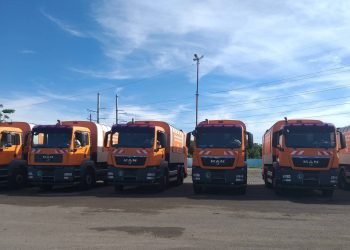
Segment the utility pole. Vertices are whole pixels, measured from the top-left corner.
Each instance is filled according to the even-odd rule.
[[[89,121],[92,122],[92,116],[90,112],[89,117]]]
[[[204,57],[203,55],[199,57],[198,58],[197,54],[194,54],[193,62],[194,61],[196,61],[197,67],[197,77],[196,94],[196,127],[198,123],[198,103],[199,89],[198,84],[199,86],[199,68],[200,60]]]
[[[118,114],[119,110],[118,109],[118,94],[116,94],[116,124],[118,124]]]
[[[100,117],[99,118],[100,114],[100,93],[97,93],[97,123],[99,123]]]

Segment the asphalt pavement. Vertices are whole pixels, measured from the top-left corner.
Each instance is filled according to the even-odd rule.
[[[161,194],[152,188],[130,188],[121,193],[115,193],[113,187],[101,184],[92,190],[80,191],[75,188],[62,188],[47,192],[40,191],[36,188],[17,190],[0,189],[0,249],[282,249],[350,249],[350,235],[348,227],[350,223],[350,191],[337,190],[332,200],[325,198],[318,191],[291,191],[278,196],[270,189],[265,188],[261,180],[260,170],[250,170],[247,195],[240,195],[230,190],[210,190],[206,193],[198,195],[193,194],[191,179],[187,178],[183,186],[172,186]]]

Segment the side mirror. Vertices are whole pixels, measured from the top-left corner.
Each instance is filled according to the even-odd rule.
[[[248,132],[247,131],[248,139],[248,148],[253,148],[254,144],[253,140],[253,136],[252,133]]]
[[[80,141],[75,139],[74,142],[74,148],[77,149],[81,147],[81,145]]]
[[[188,134],[187,132],[186,139],[186,147],[189,148],[190,148],[191,138],[191,134],[192,134],[190,131]]]
[[[108,145],[108,140],[111,134],[111,131],[107,131],[109,132],[106,132],[104,139],[104,147],[106,147],[107,149]]]
[[[340,149],[345,149],[347,147],[346,143],[346,139],[344,134],[341,132],[339,132],[340,138]]]
[[[282,151],[283,153],[284,149],[280,144],[277,144],[276,148],[280,151]]]
[[[154,152],[158,152],[161,148],[161,145],[159,144],[157,144],[155,150],[154,148]]]

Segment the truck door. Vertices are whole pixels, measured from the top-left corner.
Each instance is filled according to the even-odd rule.
[[[82,162],[86,160],[90,160],[90,134],[87,132],[80,131],[76,131],[74,134],[74,139],[73,137],[74,143],[74,158],[72,163],[70,164],[75,165],[80,165]]]
[[[165,150],[166,146],[166,134],[162,131],[157,131],[156,141],[155,146],[155,158],[158,164],[159,161],[159,165],[162,161],[166,160]]]
[[[15,159],[19,159],[22,157],[21,152],[22,152],[21,139],[20,133],[10,132],[2,132],[1,135],[0,145],[2,152],[2,154],[0,164],[7,164],[11,162],[11,161]]]

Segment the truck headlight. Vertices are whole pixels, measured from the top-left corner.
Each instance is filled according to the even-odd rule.
[[[152,173],[147,173],[146,179],[149,180],[151,180],[155,179],[156,173],[150,172]]]
[[[33,173],[32,172],[28,172],[28,179],[33,179]]]
[[[244,181],[244,175],[236,175],[236,182],[240,182]]]
[[[285,174],[287,175],[282,175],[282,181],[289,182],[291,182],[291,175],[289,174]]]
[[[331,176],[330,181],[331,183],[335,183],[335,185],[338,181],[338,176]]]
[[[192,176],[193,180],[200,180],[200,174],[198,173],[193,173]]]
[[[114,177],[114,173],[112,172],[108,172],[107,175],[108,180],[109,179],[113,179]]]

